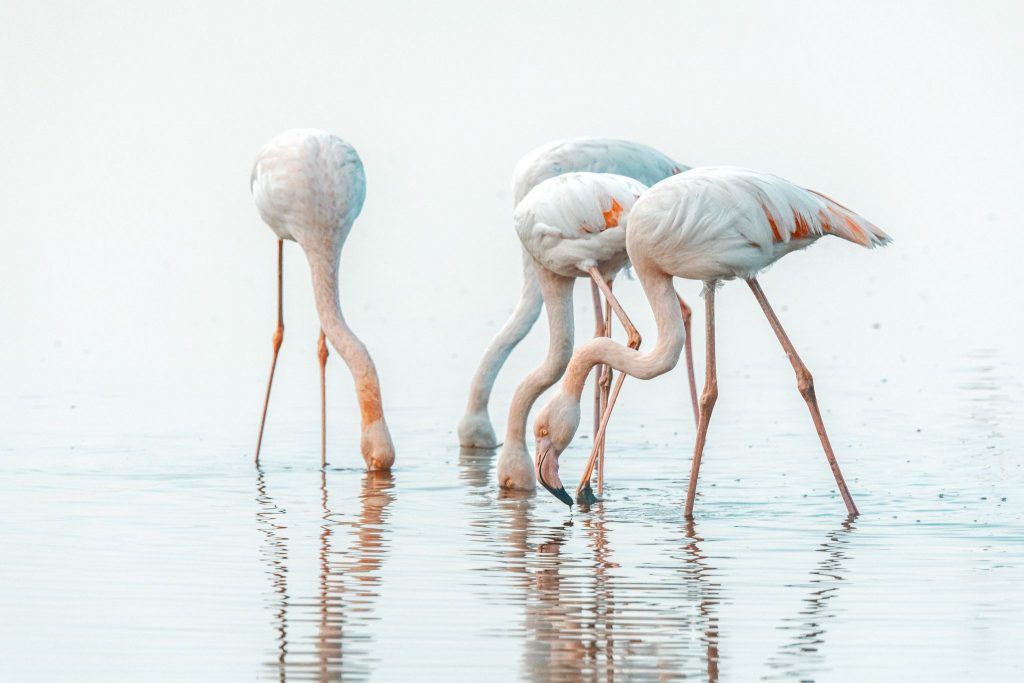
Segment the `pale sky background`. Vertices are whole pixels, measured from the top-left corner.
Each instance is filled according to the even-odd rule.
[[[414,437],[402,435],[402,411],[432,408],[439,428],[454,431],[474,365],[519,295],[519,248],[510,220],[509,174],[519,157],[541,142],[577,135],[615,136],[649,143],[688,165],[735,164],[772,172],[831,195],[891,232],[893,247],[872,253],[833,239],[786,259],[762,279],[765,289],[821,384],[838,366],[852,363],[874,378],[890,363],[922,363],[915,375],[927,383],[930,365],[980,347],[1012,354],[1019,344],[1024,160],[1022,88],[1024,7],[1020,2],[588,2],[444,3],[340,2],[4,3],[0,11],[0,119],[3,246],[0,250],[0,410],[4,428],[81,438],[104,433],[216,435],[239,457],[252,448],[273,332],[275,240],[255,212],[248,186],[251,163],[262,144],[287,127],[325,127],[356,145],[367,167],[368,200],[342,255],[342,300],[346,315],[377,361],[401,459],[413,456]],[[268,436],[290,416],[317,430],[316,324],[306,266],[296,244],[287,244],[285,336]],[[723,401],[758,401],[741,393],[744,369],[781,353],[745,287],[733,284],[719,298],[719,338]],[[332,440],[350,449],[359,436],[350,379],[335,355],[329,381]],[[498,383],[491,413],[501,433],[507,401],[517,380],[540,359],[547,342],[543,324],[510,360]],[[625,391],[624,404],[689,415],[679,373]],[[622,302],[653,343],[650,314],[636,283],[622,282]],[[577,287],[578,337],[590,335],[589,289]],[[845,336],[878,324],[866,348],[844,346]],[[679,286],[699,310],[696,282]],[[791,369],[779,359],[778,381],[792,384]]]

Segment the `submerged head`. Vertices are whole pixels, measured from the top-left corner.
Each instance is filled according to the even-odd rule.
[[[479,411],[468,410],[461,419],[458,426],[459,445],[465,448],[474,448],[489,449],[497,447],[499,443],[486,408]]]
[[[379,419],[369,424],[364,424],[361,439],[361,451],[368,470],[372,471],[385,470],[390,470],[395,460],[395,449],[388,429],[383,419]]]
[[[565,490],[559,476],[559,457],[571,441],[579,425],[581,416],[579,400],[560,389],[541,411],[535,421],[534,430],[536,441],[536,457],[535,464],[538,481],[554,496],[571,507],[574,501]]]

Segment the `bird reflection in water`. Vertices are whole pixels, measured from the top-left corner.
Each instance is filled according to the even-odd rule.
[[[261,550],[261,556],[267,567],[267,572],[271,577],[273,597],[272,602],[278,643],[276,663],[280,680],[285,680],[284,668],[287,652],[287,623],[286,618],[289,597],[287,593],[287,573],[288,553],[286,532],[288,528],[283,524],[285,510],[277,505],[267,491],[265,474],[262,467],[257,466],[257,477],[256,481],[258,510],[256,515],[258,528],[265,538],[265,542]]]
[[[719,589],[692,524],[671,528],[669,541],[677,551],[672,553],[653,547],[638,567],[622,567],[613,552],[614,528],[627,535],[629,520],[609,521],[600,503],[574,521],[560,522],[545,521],[537,511],[535,497],[506,491],[496,498],[488,472],[493,462],[486,452],[465,450],[460,457],[461,478],[469,485],[467,503],[471,509],[471,553],[492,560],[478,588],[488,601],[499,601],[522,610],[522,626],[501,631],[503,637],[513,636],[523,641],[522,669],[528,679],[563,681],[634,679],[670,680],[696,676],[718,681],[718,618]]]
[[[491,466],[495,458],[496,449],[472,448],[460,448],[459,463],[459,470],[460,478],[470,487],[469,491],[478,495],[487,492],[491,484]]]
[[[846,573],[845,563],[847,559],[846,549],[855,528],[853,515],[846,518],[839,528],[830,532],[825,540],[817,549],[821,556],[817,566],[810,573],[810,593],[802,602],[802,607],[797,615],[785,619],[779,629],[793,634],[766,663],[772,672],[761,680],[776,680],[798,678],[806,680],[816,674],[825,671],[823,648],[825,644],[826,623],[837,616],[839,612],[834,600]]]
[[[267,545],[263,553],[278,601],[275,616],[279,641],[277,661],[272,663],[281,681],[291,678],[301,680],[367,680],[371,678],[375,661],[370,655],[368,629],[379,593],[380,572],[387,550],[387,507],[392,501],[393,478],[386,472],[370,472],[363,475],[359,519],[352,522],[330,508],[326,471],[322,471],[320,484],[322,521],[319,537],[319,584],[315,598],[290,601],[286,589],[287,561],[287,539],[282,533],[286,528],[277,518],[284,513],[267,493],[262,471],[258,473],[257,487],[260,510],[257,517],[267,538]],[[306,624],[316,623],[315,634],[305,634]],[[304,634],[296,639],[295,629]],[[302,647],[311,641],[312,648]],[[289,625],[293,629],[289,642]]]
[[[701,641],[705,655],[707,679],[710,683],[718,682],[719,642],[719,632],[718,619],[715,609],[720,601],[720,586],[713,578],[713,573],[709,568],[701,546],[705,539],[698,537],[694,520],[690,519],[685,523],[684,530],[685,540],[683,544],[682,565],[690,600],[698,606],[698,623],[702,633]]]

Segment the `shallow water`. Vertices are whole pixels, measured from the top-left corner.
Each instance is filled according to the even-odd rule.
[[[793,386],[777,387],[768,368],[743,368],[744,392],[795,398],[782,415],[770,401],[734,414],[735,373],[726,373],[705,459],[694,522],[681,517],[692,430],[683,417],[655,416],[628,402],[613,420],[605,503],[571,513],[549,496],[500,495],[493,486],[494,453],[458,449],[432,409],[409,410],[393,415],[397,441],[410,443],[393,475],[367,474],[339,454],[324,472],[317,468],[317,424],[304,420],[272,423],[276,437],[259,470],[248,464],[247,445],[164,435],[94,437],[84,447],[61,437],[26,436],[2,450],[0,492],[6,514],[2,527],[0,670],[5,680],[125,678],[172,680],[294,679],[407,680],[424,676],[449,680],[722,680],[1009,679],[1024,662],[1017,642],[1024,623],[1024,475],[1016,455],[1021,445],[1019,368],[992,349],[963,354],[947,371],[955,392],[918,401],[911,366],[889,368],[881,407],[875,389],[829,393],[821,387],[872,386],[854,371],[818,380],[826,420],[862,516],[848,519]],[[586,426],[562,462],[567,481],[581,468],[589,438]],[[856,413],[829,410],[829,405],[856,406]]]
[[[362,680],[1001,680],[1021,678],[1024,623],[1024,352],[1021,347],[1024,178],[1023,3],[889,3],[853,13],[840,2],[787,12],[770,3],[593,3],[549,3],[353,3],[0,3],[0,63],[5,238],[0,264],[0,681],[336,679]],[[606,503],[572,513],[549,496],[502,496],[495,490],[493,453],[459,451],[454,433],[478,355],[511,311],[520,285],[521,248],[510,221],[509,175],[522,155],[540,143],[573,135],[611,135],[651,144],[688,165],[740,165],[775,173],[841,200],[893,235],[893,247],[869,252],[832,239],[788,257],[761,278],[766,292],[811,371],[836,453],[862,515],[848,521],[786,360],[745,286],[727,283],[717,297],[720,396],[711,426],[693,524],[681,518],[693,433],[680,372],[644,383],[628,381],[611,425]],[[284,253],[285,334],[259,471],[250,463],[275,321],[276,243],[254,209],[247,181],[256,150],[287,127],[327,126],[355,144],[366,165],[369,196],[341,257],[343,311],[377,362],[399,459],[391,477],[362,472],[351,379],[334,355],[328,366],[329,469],[319,470],[317,323],[306,261],[292,243]],[[491,411],[499,436],[513,387],[545,352],[547,337],[539,328],[513,354],[498,380]],[[650,349],[655,327],[638,283],[619,280],[614,289]],[[569,485],[588,452],[586,423],[561,464]],[[589,291],[578,287],[577,340],[591,330]],[[699,283],[676,282],[700,322]],[[699,377],[704,335],[695,330]]]

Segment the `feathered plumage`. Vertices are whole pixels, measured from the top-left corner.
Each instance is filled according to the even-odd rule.
[[[686,171],[689,167],[678,162],[649,146],[627,140],[581,137],[555,141],[536,148],[524,156],[515,167],[512,180],[514,203],[518,204],[531,189],[545,180],[567,173],[577,172],[610,173],[634,178],[645,185],[650,186],[665,178]]]
[[[580,420],[580,399],[585,379],[594,365],[605,364],[640,379],[650,379],[673,369],[688,337],[676,298],[673,277],[705,281],[706,379],[700,402],[698,428],[684,514],[692,514],[700,463],[711,414],[718,396],[715,348],[714,302],[716,282],[740,277],[746,279],[795,370],[798,390],[807,404],[827,460],[849,514],[858,514],[827,436],[815,393],[812,375],[798,355],[756,279],[757,273],[790,251],[803,248],[822,236],[833,234],[866,247],[886,244],[890,238],[876,226],[829,198],[772,175],[740,168],[712,167],[694,169],[659,182],[640,197],[631,209],[626,248],[657,320],[658,336],[653,348],[642,351],[597,337],[574,351],[561,388],[540,412],[535,422],[536,464],[541,482],[561,501],[572,504],[558,474],[558,458],[573,439]],[[577,501],[588,504],[595,501],[588,482],[600,450],[594,447],[577,491]],[[618,394],[613,390],[604,413],[607,417]],[[599,444],[603,438],[600,428],[592,443]]]
[[[787,253],[807,246],[819,238],[831,234],[869,248],[886,244],[891,240],[884,232],[862,217],[825,196],[770,174],[737,167],[700,167],[664,180],[645,193],[634,208],[627,246],[632,251],[632,243],[658,244],[666,260],[666,270],[682,277],[707,281],[751,277]]]
[[[394,447],[384,416],[378,376],[373,362],[365,346],[349,327],[341,312],[338,282],[341,249],[363,205],[366,182],[362,164],[355,149],[341,138],[323,130],[311,129],[292,129],[274,138],[258,154],[250,178],[253,196],[261,217],[281,240],[294,240],[302,247],[310,266],[314,297],[322,331],[351,370],[362,417],[361,451],[369,470],[389,469],[394,461]],[[264,420],[283,330],[281,294],[279,270],[278,331],[275,336],[274,355],[264,408]],[[326,343],[321,339],[321,380],[327,355]],[[326,445],[322,442],[322,459],[326,458]],[[279,243],[279,269],[283,266]]]
[[[598,265],[603,272],[614,274],[626,263],[626,226],[629,210],[647,187],[636,180],[619,175],[583,172],[564,174],[544,181],[531,190],[519,204],[514,215],[514,226],[525,248],[542,265],[553,272],[569,277],[586,277],[588,268]]]
[[[546,180],[571,172],[613,173],[633,178],[648,186],[688,168],[651,147],[630,141],[600,138],[575,138],[552,142],[536,148],[525,155],[516,166],[512,178],[513,201],[515,206],[536,186]],[[512,315],[488,345],[472,379],[465,413],[458,426],[459,444],[468,447],[494,447],[498,442],[488,414],[488,403],[495,380],[505,360],[518,343],[526,336],[540,314],[543,300],[534,259],[524,247],[522,255],[523,271],[523,286],[519,301]],[[528,465],[513,473],[505,466],[506,460],[498,460],[499,481],[504,488],[534,489],[532,470]]]
[[[354,147],[336,135],[318,129],[291,129],[274,138],[260,152],[254,164],[250,179],[252,193],[261,217],[281,239],[300,241],[306,236],[329,235],[333,240],[336,234],[343,241],[362,208],[365,199],[366,183],[362,162]]]

